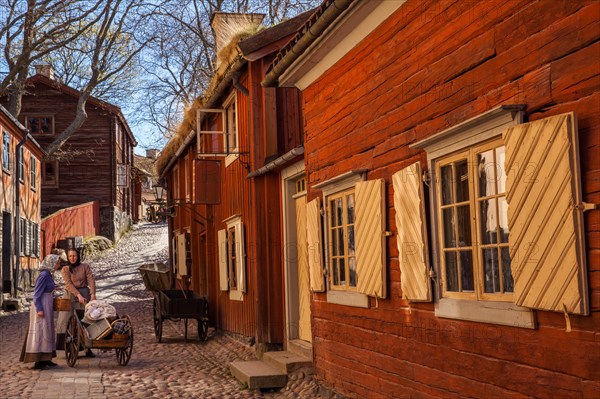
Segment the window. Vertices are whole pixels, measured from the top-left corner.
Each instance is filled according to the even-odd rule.
[[[510,257],[508,247],[508,227],[506,195],[506,174],[504,168],[505,148],[501,139],[493,141],[440,159],[435,162],[437,181],[436,210],[442,226],[438,231],[441,248],[442,293],[444,297],[480,300],[496,300],[511,301],[514,284],[510,266]]]
[[[24,147],[20,147],[19,150],[19,161],[18,165],[19,175],[19,181],[24,184],[25,178],[25,172],[24,153]]]
[[[46,187],[58,187],[58,161],[51,161],[47,160],[43,162],[42,175],[42,185]]]
[[[535,328],[534,316],[530,308],[578,314],[589,314],[583,227],[583,211],[591,208],[582,201],[578,162],[576,117],[574,113],[558,115],[528,123],[523,123],[522,105],[501,106],[412,145],[426,150],[431,178],[431,234],[439,294],[435,306],[436,316],[531,328]]]
[[[185,195],[186,201],[189,202],[191,201],[191,182],[192,178],[190,175],[189,155],[184,156],[184,175]]]
[[[328,228],[329,256],[328,261],[331,266],[331,283],[332,289],[343,290],[356,290],[357,280],[354,228],[354,188],[341,193],[328,197],[327,211],[329,219]]]
[[[31,223],[31,227],[29,231],[30,235],[30,239],[31,247],[30,252],[31,256],[35,257],[39,257],[40,253],[39,228],[39,224],[32,222]]]
[[[226,160],[226,167],[234,160],[238,158],[239,146],[238,124],[237,119],[237,98],[235,90],[228,99],[224,106],[225,110],[225,141],[224,145],[227,153]]]
[[[120,187],[127,187],[128,185],[128,176],[129,178],[128,169],[129,165],[122,164],[118,164],[120,165],[117,165],[117,186]]]
[[[30,157],[30,185],[31,189],[35,190],[37,187],[37,181],[36,177],[37,173],[37,163],[36,159],[32,154]]]
[[[54,118],[50,116],[28,116],[26,119],[26,123],[28,128],[32,134],[37,134],[54,135]]]
[[[20,252],[20,256],[24,256],[26,252],[27,235],[26,237],[27,231],[27,222],[24,218],[20,218],[20,230],[19,234]]]
[[[236,215],[225,220],[226,228],[218,231],[219,259],[219,278],[221,291],[229,291],[229,298],[232,300],[243,300],[243,293],[246,292],[244,234],[242,221],[240,216]]]
[[[4,131],[3,130],[2,151],[2,169],[7,172],[10,172],[10,136],[8,132]]]
[[[385,212],[384,181],[380,179],[365,181],[366,170],[355,170],[312,186],[323,191],[324,214],[322,227],[324,231],[327,275],[327,302],[360,307],[369,307],[369,297],[386,298]],[[313,200],[307,204],[307,241],[310,248],[319,245],[320,214],[317,201]],[[318,254],[309,248],[309,272],[313,289],[320,290],[323,285],[317,268],[320,262]]]

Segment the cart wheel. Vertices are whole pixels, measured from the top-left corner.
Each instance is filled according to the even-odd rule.
[[[129,316],[125,315],[121,318],[125,321],[128,337],[127,342],[127,346],[124,348],[116,348],[116,354],[119,365],[126,366],[130,360],[132,352],[134,337],[134,331]]]
[[[65,355],[68,366],[74,367],[77,361],[80,342],[78,321],[75,315],[72,315],[69,320],[66,331],[65,336]]]
[[[206,300],[205,299],[203,309],[203,313],[202,317],[197,319],[198,325],[198,331],[199,339],[202,341],[206,341],[207,337],[208,329],[208,301]]]
[[[162,339],[162,318],[160,310],[160,306],[159,301],[157,297],[154,298],[153,307],[154,329],[156,341],[160,343]]]

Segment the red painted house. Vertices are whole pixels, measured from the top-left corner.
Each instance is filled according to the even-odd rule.
[[[596,205],[600,200],[600,61],[600,4],[596,1],[350,1],[326,0],[275,60],[263,84],[302,89],[307,202],[308,243],[316,255],[310,258],[312,334],[316,379],[351,398],[600,398],[600,212]]]
[[[87,118],[83,125],[72,135],[61,149],[62,155],[45,159],[41,169],[42,173],[42,216],[47,216],[61,209],[93,201],[100,201],[100,234],[114,241],[118,241],[123,233],[128,229],[133,217],[133,182],[131,178],[133,163],[133,148],[138,144],[119,107],[91,96],[86,105]],[[78,91],[54,79],[52,68],[47,65],[37,66],[37,74],[27,80],[27,92],[22,99],[22,107],[19,119],[43,148],[53,142],[58,134],[68,127],[75,115],[79,95]]]
[[[0,274],[2,282],[2,294],[0,298],[1,306],[5,297],[16,297],[21,289],[31,288],[40,259],[40,233],[41,215],[40,210],[41,176],[40,165],[45,154],[38,144],[27,131],[5,108],[0,105],[0,135],[1,139],[0,158],[1,189],[0,194],[0,210],[2,214],[0,221]]]
[[[222,57],[211,85],[202,99],[189,111],[179,133],[162,151],[157,163],[159,174],[166,180],[169,204],[174,206],[175,215],[169,219],[173,265],[180,285],[191,287],[195,292],[209,297],[210,321],[215,327],[256,346],[258,352],[293,345],[299,339],[298,322],[300,311],[296,254],[297,241],[294,230],[288,246],[284,245],[285,230],[281,222],[288,207],[294,204],[293,196],[304,197],[305,191],[301,182],[303,174],[303,139],[300,92],[294,88],[262,88],[261,82],[269,65],[279,49],[292,37],[309,15],[303,14],[284,23],[261,31],[227,47],[226,41],[217,45],[235,49]],[[218,36],[220,28],[250,17],[237,14],[216,14],[212,21]],[[251,15],[254,24],[260,23],[262,16]],[[304,301],[304,310],[309,312],[310,301]],[[294,293],[286,298],[288,284]],[[287,197],[282,205],[282,191]],[[304,339],[310,342],[310,332]],[[285,261],[288,251],[290,262]]]

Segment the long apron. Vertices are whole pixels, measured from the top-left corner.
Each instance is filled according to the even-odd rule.
[[[57,328],[56,343],[56,349],[60,350],[64,350],[65,335],[69,320],[75,309],[85,309],[85,305],[81,304],[78,300],[76,296],[66,291],[62,298],[67,298],[71,300],[71,311],[59,311],[58,314]],[[84,297],[87,302],[89,302],[91,297],[89,287],[79,288],[78,290],[80,294]]]
[[[30,310],[29,326],[21,354],[20,361],[27,363],[30,362],[47,361],[56,356],[54,319],[53,304],[53,297],[52,292],[47,292],[42,295],[43,308],[50,311],[44,311],[44,317],[39,317],[34,303],[32,303]]]

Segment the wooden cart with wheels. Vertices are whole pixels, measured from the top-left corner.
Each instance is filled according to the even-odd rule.
[[[194,292],[189,290],[175,290],[169,289],[171,285],[171,279],[169,267],[161,263],[142,265],[139,269],[142,276],[144,284],[148,290],[152,291],[153,295],[153,320],[155,336],[157,342],[162,342],[164,320],[184,320],[185,339],[187,340],[188,320],[193,319],[197,320],[198,335],[199,339],[203,341],[207,340],[208,326],[208,301],[206,297],[200,296]]]
[[[184,337],[187,341],[188,319],[196,319],[198,330],[198,336],[200,340],[205,341],[207,337],[208,327],[208,303],[206,298],[199,296],[192,291],[176,290],[162,290],[154,292],[153,313],[155,337],[157,342],[162,342],[162,324],[164,320],[173,320],[184,319]]]
[[[120,330],[124,333],[111,332],[108,338],[96,339],[89,339],[85,328],[77,314],[73,314],[70,318],[67,327],[65,339],[65,353],[67,364],[71,367],[75,367],[78,359],[78,354],[80,350],[94,349],[109,350],[115,349],[118,364],[124,366],[128,364],[132,354],[134,334],[133,327],[129,316],[125,315],[117,319],[122,323]]]

